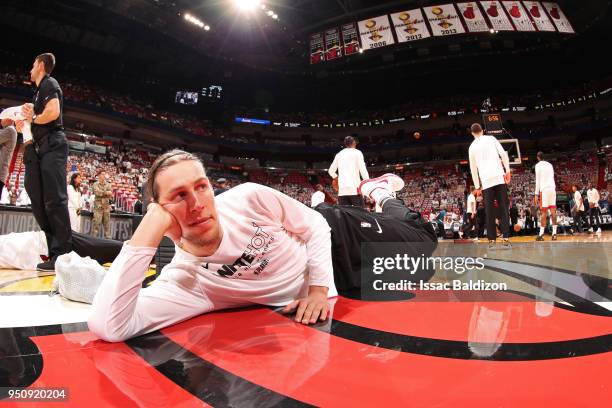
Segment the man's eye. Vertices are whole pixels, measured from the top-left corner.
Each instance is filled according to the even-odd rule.
[[[206,184],[202,184],[197,187],[197,189],[201,191],[206,190],[208,186]]]

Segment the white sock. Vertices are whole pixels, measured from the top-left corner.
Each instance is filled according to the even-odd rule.
[[[393,198],[392,194],[387,190],[383,188],[376,188],[371,192],[370,196],[373,200],[374,199],[377,204],[380,205],[382,200],[386,198]]]
[[[552,234],[555,235],[556,235],[557,231],[557,225],[553,225],[552,228]]]
[[[539,235],[541,236],[544,235],[544,229],[545,229],[544,227],[540,227],[540,231]]]

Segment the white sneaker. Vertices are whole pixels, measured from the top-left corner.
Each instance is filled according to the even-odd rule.
[[[362,181],[359,186],[358,193],[364,196],[371,198],[371,194],[375,189],[380,188],[384,189],[391,193],[398,191],[404,188],[405,183],[403,179],[395,174],[388,173],[379,177]]]
[[[602,233],[601,228],[598,228],[596,232],[597,235],[601,235]]]
[[[588,232],[591,233],[593,233],[593,228],[589,228]]]

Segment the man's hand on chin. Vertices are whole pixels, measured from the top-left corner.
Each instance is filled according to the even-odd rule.
[[[327,295],[328,293],[328,288],[323,286],[309,286],[309,293],[307,297],[293,301],[282,310],[283,313],[290,313],[297,309],[295,321],[305,324],[313,324],[320,320],[323,321],[327,318],[329,310]]]

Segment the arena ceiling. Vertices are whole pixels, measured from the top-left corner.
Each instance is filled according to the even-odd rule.
[[[384,89],[404,82],[428,90],[424,84],[435,82],[446,92],[464,92],[459,88],[450,90],[445,82],[461,78],[466,83],[479,81],[495,74],[503,78],[506,88],[511,89],[526,80],[547,79],[549,87],[562,81],[596,78],[609,71],[601,60],[602,51],[612,45],[612,0],[557,0],[576,29],[577,35],[508,33],[492,36],[485,34],[426,39],[416,44],[397,45],[313,66],[309,64],[309,34],[345,23],[409,8],[444,3],[436,0],[271,0],[263,2],[279,16],[277,21],[260,12],[251,14],[237,12],[230,0],[29,0],[4,0],[0,5],[0,34],[15,39],[6,46],[28,57],[18,64],[28,64],[32,54],[40,51],[41,41],[64,54],[77,53],[83,60],[83,70],[91,70],[91,63],[108,73],[124,72],[148,84],[166,78],[166,82],[203,83],[205,77],[212,80],[241,81],[243,87],[283,88],[284,96],[275,95],[276,101],[286,101],[288,97],[316,100],[336,86],[336,93],[355,97],[354,83],[375,89],[370,94],[364,88],[362,99],[371,101],[381,97]],[[209,32],[184,20],[185,13],[191,13],[211,28]],[[520,70],[539,71],[536,75],[513,75]]]

